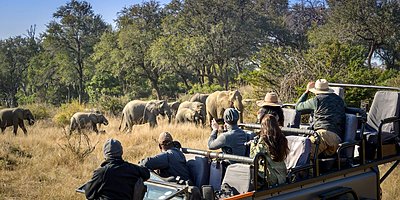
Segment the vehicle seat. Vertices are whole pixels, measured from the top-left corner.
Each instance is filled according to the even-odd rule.
[[[376,156],[376,151],[378,148],[378,157],[382,158],[383,156],[393,154],[397,154],[396,145],[399,135],[399,119],[400,113],[399,109],[400,99],[400,93],[391,91],[378,91],[375,95],[370,109],[368,113],[366,127],[364,134],[366,138],[366,159],[374,159]],[[381,140],[383,145],[380,151],[379,148],[380,141],[378,141],[378,134],[381,134],[382,139]],[[381,130],[378,129],[381,125]]]
[[[286,137],[288,141],[288,146],[290,151],[285,160],[285,163],[288,170],[288,180],[289,182],[293,182],[295,177],[296,181],[297,180],[302,178],[302,175],[306,175],[306,177],[309,173],[308,172],[312,167],[310,164],[311,140],[307,137],[301,136],[286,136]],[[298,172],[304,171],[307,170],[306,173],[301,174]]]
[[[299,128],[300,126],[301,120],[301,116],[300,112],[296,111],[295,109],[289,108],[282,108],[284,117],[284,127],[295,128]]]
[[[233,191],[234,196],[235,195],[255,190],[254,189],[254,182],[253,184],[254,178],[254,170],[253,166],[246,164],[239,163],[235,163],[228,166],[223,180],[221,185],[228,185]]]
[[[354,153],[355,145],[360,143],[358,142],[360,141],[356,141],[356,136],[358,123],[358,119],[356,115],[347,113],[346,114],[345,131],[344,135],[342,139],[342,143],[340,143],[336,153],[335,157],[325,158],[320,159],[319,161],[321,169],[321,171],[326,171],[331,169],[335,167],[339,170],[342,168],[343,164],[351,164],[352,160],[354,157]],[[336,162],[336,167],[335,165]]]
[[[208,185],[209,181],[210,171],[210,163],[208,158],[204,156],[192,154],[184,154],[186,158],[187,162],[187,166],[188,166],[192,181],[193,181],[194,185],[198,187],[199,189],[203,185]]]

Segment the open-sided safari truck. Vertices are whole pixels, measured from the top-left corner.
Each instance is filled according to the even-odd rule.
[[[381,199],[381,191],[380,184],[387,178],[400,162],[399,130],[400,100],[400,88],[361,85],[341,84],[330,84],[331,86],[372,88],[386,91],[377,91],[368,112],[355,108],[346,109],[346,118],[345,135],[335,155],[331,157],[315,157],[310,160],[311,143],[308,137],[312,135],[318,137],[314,131],[307,129],[308,125],[301,123],[301,113],[296,112],[293,108],[284,108],[285,121],[281,131],[287,136],[290,152],[285,161],[288,172],[286,182],[278,185],[268,185],[258,173],[259,169],[266,169],[265,155],[259,154],[253,159],[246,157],[236,156],[207,151],[184,148],[180,149],[185,154],[195,187],[199,189],[200,195],[194,195],[193,187],[167,182],[153,174],[150,180],[146,181],[147,189],[144,199],[217,199],[221,198],[232,199],[318,199]],[[255,133],[260,128],[260,124],[239,124],[242,128]],[[381,176],[378,166],[387,163],[392,163],[391,167]],[[337,88],[338,94],[343,96],[342,89]],[[231,164],[227,165],[224,161],[229,159]]]

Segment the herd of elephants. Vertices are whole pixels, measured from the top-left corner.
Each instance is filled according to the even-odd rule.
[[[134,100],[127,103],[122,111],[121,121],[119,126],[119,130],[131,133],[133,125],[149,123],[151,127],[157,126],[157,115],[167,116],[170,122],[174,120],[178,123],[185,123],[206,124],[207,119],[221,119],[223,115],[224,110],[228,108],[234,108],[240,112],[240,122],[243,122],[243,109],[242,96],[238,90],[233,91],[219,91],[209,94],[203,94],[197,93],[193,95],[189,101],[168,103],[166,100],[152,100],[148,101]],[[33,114],[29,109],[17,108],[7,108],[0,110],[0,128],[2,133],[8,126],[13,126],[13,132],[16,136],[18,126],[22,129],[25,135],[28,133],[24,125],[24,120],[28,121],[29,125],[33,125],[35,121]],[[102,113],[98,112],[77,112],[71,117],[69,130],[71,134],[75,129],[79,132],[83,129],[91,129],[98,133],[97,125],[100,124],[108,125],[108,121]]]

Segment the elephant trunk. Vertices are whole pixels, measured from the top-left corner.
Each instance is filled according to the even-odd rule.
[[[34,125],[35,121],[34,119],[28,119],[28,124],[30,125]]]

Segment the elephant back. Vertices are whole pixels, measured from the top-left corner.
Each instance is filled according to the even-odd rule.
[[[126,105],[123,110],[123,114],[124,114],[126,118],[130,118],[134,123],[138,123],[143,120],[144,112],[147,103],[148,103],[147,101],[137,100],[133,100],[126,104]]]

